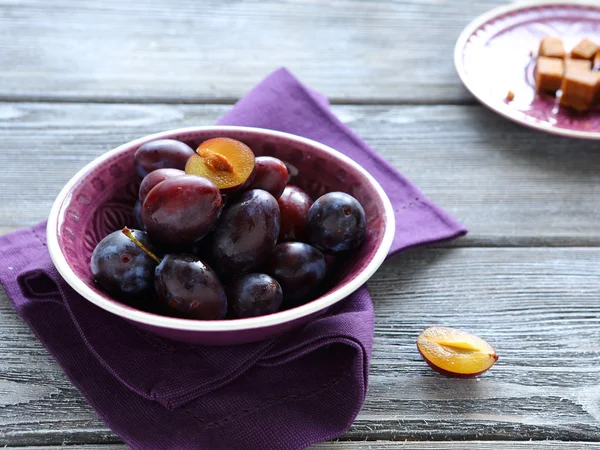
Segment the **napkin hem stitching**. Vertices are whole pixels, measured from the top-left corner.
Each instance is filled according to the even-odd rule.
[[[47,243],[42,239],[35,228],[31,228],[32,233],[37,239],[44,247],[47,247]]]
[[[381,169],[399,179],[407,188],[412,190],[416,195],[423,196],[418,188],[399,172],[385,159],[361,139],[354,131],[349,128],[327,107],[321,104],[311,95],[307,88],[296,76],[286,69],[288,74],[298,85],[303,91],[307,97],[320,112],[321,117],[333,125],[345,135],[358,147],[366,151],[363,153],[370,159],[379,163]]]
[[[353,142],[352,143],[364,151],[364,155],[374,162],[378,163],[379,169],[390,175],[408,191],[415,195],[419,203],[425,206],[432,213],[446,224],[452,228],[459,227],[465,235],[467,231],[459,222],[447,214],[445,210],[436,210],[431,202],[415,184],[397,170],[384,158],[365,142],[351,129],[342,122],[331,110],[328,106],[322,104],[312,95],[307,87],[292,73],[287,68],[283,68],[288,76],[292,79],[303,92],[307,98],[315,107],[322,118],[334,126]],[[403,206],[399,209],[406,209]]]

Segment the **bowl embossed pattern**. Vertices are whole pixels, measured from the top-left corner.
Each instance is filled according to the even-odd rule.
[[[355,162],[328,147],[310,140],[284,133],[254,128],[213,126],[173,130],[145,137],[123,145],[98,158],[76,174],[59,195],[53,206],[48,223],[48,245],[51,256],[58,270],[68,283],[85,298],[100,307],[118,315],[147,330],[159,335],[186,342],[209,344],[228,344],[254,341],[270,337],[305,323],[351,293],[366,282],[383,261],[391,245],[394,231],[394,219],[392,207],[384,192],[374,179]],[[147,142],[161,138],[179,139],[195,149],[202,141],[219,136],[229,137],[240,140],[250,146],[257,156],[268,155],[279,158],[287,163],[290,170],[290,182],[304,189],[314,198],[331,191],[344,191],[356,197],[364,207],[367,217],[367,235],[364,243],[358,250],[348,257],[333,275],[332,288],[319,298],[300,307],[265,316],[246,319],[214,321],[199,321],[161,316],[133,308],[115,300],[99,289],[92,276],[89,265],[91,254],[97,243],[106,235],[125,226],[135,226],[132,209],[136,200],[140,179],[134,169],[133,156],[138,147]]]

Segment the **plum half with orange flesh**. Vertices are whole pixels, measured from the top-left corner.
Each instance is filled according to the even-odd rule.
[[[498,358],[494,349],[491,345],[481,338],[465,331],[459,329],[437,326],[425,329],[419,336],[417,340],[417,347],[425,362],[435,371],[445,376],[463,378],[470,378],[482,374],[492,367]]]
[[[204,142],[196,149],[196,154],[190,157],[185,168],[186,174],[201,176],[211,180],[224,193],[231,193],[249,186],[253,180],[255,172],[255,157],[253,151],[245,144],[232,138],[217,137]]]

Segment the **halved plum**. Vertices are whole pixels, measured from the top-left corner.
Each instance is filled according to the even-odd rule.
[[[436,326],[425,329],[419,336],[417,340],[417,347],[425,362],[435,371],[448,377],[471,378],[482,374],[492,367],[498,358],[493,347],[482,338],[462,330],[448,327]]]
[[[255,156],[251,149],[242,142],[228,138],[220,137],[207,140],[198,147],[196,154],[190,157],[184,170],[188,174],[204,177],[212,181],[223,192],[234,192],[249,186],[253,180],[255,169]]]

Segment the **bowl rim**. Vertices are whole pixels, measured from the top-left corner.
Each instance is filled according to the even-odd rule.
[[[144,136],[121,145],[103,154],[86,165],[75,174],[60,191],[52,206],[47,225],[47,246],[52,260],[59,273],[72,288],[90,302],[103,309],[128,320],[152,326],[177,330],[222,332],[247,330],[280,325],[308,316],[323,310],[350,295],[368,280],[384,261],[391,247],[395,231],[395,218],[393,208],[387,195],[381,186],[365,169],[352,159],[328,146],[310,139],[288,133],[255,127],[237,126],[222,126],[216,125],[179,128]],[[163,316],[135,309],[114,300],[108,300],[88,287],[75,273],[69,265],[61,249],[58,241],[60,212],[75,185],[92,169],[121,151],[153,140],[165,138],[177,134],[219,130],[272,136],[291,140],[314,147],[346,163],[362,174],[370,183],[384,205],[384,234],[380,244],[367,266],[352,280],[341,287],[299,307],[267,315],[241,319],[230,319],[206,321]]]

